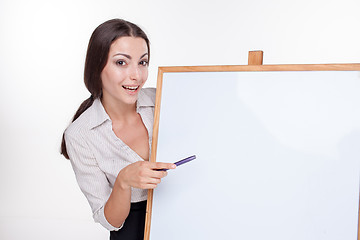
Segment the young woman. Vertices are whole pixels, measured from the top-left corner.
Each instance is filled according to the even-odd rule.
[[[119,19],[114,19],[106,22],[97,27],[90,38],[86,58],[84,76],[85,85],[91,94],[90,98],[84,101],[76,113],[71,124],[64,132],[61,149],[61,153],[70,160],[76,176],[77,182],[92,208],[94,220],[100,223],[110,231],[110,239],[143,239],[146,207],[147,189],[154,189],[166,175],[166,171],[155,171],[162,168],[171,169],[177,167],[173,164],[165,163],[152,163],[148,161],[151,146],[155,95],[155,89],[146,89],[142,88],[148,77],[148,66],[150,55],[149,41],[145,33],[135,24]]]

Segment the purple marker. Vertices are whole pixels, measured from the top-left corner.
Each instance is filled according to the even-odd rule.
[[[196,155],[192,155],[194,156],[191,156],[181,160],[174,163],[176,166],[179,166],[186,163],[191,161],[195,159],[196,159]],[[156,169],[156,171],[166,171],[169,169]]]
[[[176,166],[179,166],[183,164],[193,160],[197,158],[196,157],[195,155],[188,157],[179,161],[174,163]]]

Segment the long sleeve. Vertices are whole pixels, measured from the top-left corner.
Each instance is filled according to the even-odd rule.
[[[111,193],[112,189],[104,172],[100,169],[96,160],[91,150],[84,139],[82,138],[81,134],[76,134],[77,136],[72,136],[66,132],[65,134],[65,138],[67,150],[79,186],[81,190],[90,204],[95,222],[99,222],[100,224],[110,231],[119,230],[122,226],[119,228],[112,226],[106,219],[104,213],[104,207]]]
[[[67,151],[80,188],[90,204],[95,222],[98,222],[107,229],[111,231],[122,229],[111,226],[106,219],[104,213],[104,207],[110,196],[118,174],[122,169],[132,163],[143,160],[139,155],[117,137],[112,130],[112,123],[103,106],[100,99],[95,99],[92,105],[85,111],[74,121],[69,125],[65,132],[65,139]],[[137,110],[142,118],[149,135],[149,147],[151,145],[155,98],[155,89],[141,89],[137,103]],[[131,195],[131,203],[143,201],[147,199],[147,189],[132,188]]]

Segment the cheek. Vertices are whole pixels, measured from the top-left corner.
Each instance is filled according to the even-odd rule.
[[[103,81],[101,82],[108,81],[109,75],[109,71],[107,67],[107,65],[102,71],[100,75],[101,80]]]
[[[123,77],[122,76],[121,72],[115,71],[111,69],[104,69],[100,76],[103,86],[107,86],[115,84],[120,81],[121,81]]]
[[[102,87],[106,89],[109,83],[108,78],[106,73],[102,72],[100,76]]]
[[[102,89],[106,91],[107,92],[112,92],[114,88],[115,83],[116,84],[114,80],[114,76],[110,74],[108,73],[110,72],[101,72],[103,73],[99,76],[101,77]]]
[[[143,70],[142,75],[142,80],[145,82],[147,80],[148,76],[148,68],[147,68]]]

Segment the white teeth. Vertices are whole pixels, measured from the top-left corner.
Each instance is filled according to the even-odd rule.
[[[129,90],[133,91],[137,90],[139,86],[123,86],[123,88]]]

